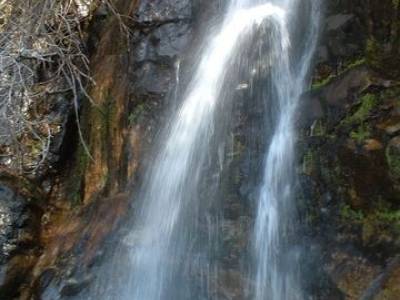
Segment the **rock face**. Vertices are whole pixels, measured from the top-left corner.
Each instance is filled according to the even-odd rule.
[[[197,54],[196,39],[204,33],[204,21],[214,17],[226,1],[188,0],[117,0],[114,9],[130,17],[123,21],[108,7],[101,7],[94,13],[87,30],[92,75],[96,83],[89,90],[90,99],[84,98],[80,106],[81,136],[70,113],[71,107],[61,100],[49,112],[61,126],[54,139],[48,161],[38,173],[30,176],[31,181],[19,176],[0,173],[0,295],[6,299],[85,299],[106,251],[112,251],[113,236],[119,237],[124,218],[134,195],[125,194],[126,189],[140,181],[141,168],[151,157],[150,145],[165,118],[166,108],[175,106],[167,100],[186,86],[185,74],[192,68],[184,62]],[[299,186],[298,201],[304,226],[304,241],[296,241],[304,250],[304,286],[313,299],[399,299],[400,266],[398,256],[400,252],[400,48],[399,1],[331,0],[324,2],[326,13],[316,58],[312,87],[304,96],[303,110],[299,117]],[[214,283],[215,297],[219,299],[244,299],[248,296],[242,287],[251,285],[241,272],[247,258],[248,243],[257,173],[261,172],[264,145],[260,136],[265,136],[265,127],[262,123],[262,104],[254,101],[235,101],[232,110],[235,121],[229,128],[230,137],[225,145],[231,154],[222,164],[224,169],[221,184],[224,194],[223,251],[217,254],[222,263],[219,277]],[[246,89],[235,91],[243,100]],[[214,183],[210,174],[210,187]]]
[[[392,35],[399,30],[395,21],[399,12],[398,4],[390,1],[383,1],[378,9],[375,3],[352,1],[352,4],[329,1],[326,21],[314,76],[314,82],[304,109],[306,117],[300,123],[305,124],[298,149],[303,149],[299,163],[300,182],[302,187],[299,200],[304,206],[304,224],[308,223],[309,253],[314,253],[320,265],[319,278],[310,287],[319,299],[398,299],[398,270],[397,257],[400,252],[400,201],[398,169],[398,157],[400,90],[398,84],[400,78],[393,68],[397,66],[398,46]],[[375,43],[385,44],[385,50],[374,51]],[[392,29],[384,33],[382,19],[387,19],[387,26]],[[315,270],[316,265],[312,264],[311,269]]]
[[[163,121],[165,108],[170,95],[176,92],[180,59],[184,59],[183,52],[192,38],[193,23],[195,19],[192,1],[134,1],[120,0],[115,2],[115,10],[131,17],[122,23],[118,15],[105,8],[95,12],[91,25],[88,46],[91,51],[91,70],[95,84],[89,89],[90,101],[86,98],[81,107],[81,127],[83,144],[77,137],[70,137],[63,149],[65,155],[58,167],[60,171],[48,195],[49,201],[41,231],[41,242],[43,250],[34,267],[30,282],[20,295],[28,298],[34,296],[43,299],[81,297],[96,277],[95,270],[104,252],[109,248],[110,232],[119,237],[117,229],[129,208],[128,201],[132,196],[124,194],[128,184],[133,185],[140,177],[140,168],[151,155],[148,148]]]
[[[1,174],[1,179],[5,182],[0,182],[0,293],[4,299],[11,299],[19,294],[19,289],[22,284],[26,284],[29,280],[29,275],[34,265],[38,251],[39,243],[38,245],[41,211],[32,196],[27,194],[19,187],[12,182],[13,178]]]
[[[139,167],[150,153],[146,150],[163,119],[167,96],[175,92],[179,63],[184,58],[182,54],[190,39],[195,17],[192,5],[200,5],[200,1],[147,1],[113,0],[113,6],[98,7],[86,28],[88,38],[87,47],[90,53],[91,71],[95,84],[88,89],[90,99],[82,98],[80,105],[80,130],[75,124],[74,118],[70,116],[70,107],[56,110],[62,123],[62,130],[53,141],[51,150],[55,157],[47,163],[44,171],[30,176],[37,186],[44,193],[39,203],[45,214],[31,212],[31,202],[12,185],[0,178],[0,295],[20,299],[54,299],[76,295],[87,286],[93,275],[86,271],[101,255],[101,246],[112,231],[116,229],[128,209],[128,195],[124,194],[128,183],[133,185],[139,175]]]

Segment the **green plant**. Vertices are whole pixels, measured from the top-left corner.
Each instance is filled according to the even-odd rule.
[[[358,127],[356,131],[352,131],[350,134],[350,137],[355,140],[359,143],[361,143],[367,139],[371,136],[370,129],[368,126],[363,123]]]
[[[346,204],[345,204],[340,207],[340,213],[341,217],[347,220],[349,220],[357,222],[361,222],[363,221],[365,217],[364,213],[360,210],[355,210],[350,207],[350,205]]]
[[[361,122],[365,120],[369,115],[374,107],[376,107],[377,103],[377,99],[376,95],[372,94],[365,94],[365,95],[361,97],[360,104],[359,108],[357,110],[352,116],[347,119],[347,123]]]
[[[386,155],[386,159],[392,174],[397,177],[400,177],[400,153],[394,149],[395,148],[390,146],[386,149],[385,153]]]
[[[328,76],[320,80],[313,83],[311,89],[312,90],[317,90],[327,85],[333,81],[336,78],[349,71],[350,70],[366,63],[366,61],[367,61],[365,57],[360,57],[362,58],[357,58],[356,60],[352,60],[345,63],[343,68],[340,70],[338,74],[331,74]]]

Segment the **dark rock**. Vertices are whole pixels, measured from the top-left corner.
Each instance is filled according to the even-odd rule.
[[[29,217],[25,212],[27,205],[27,200],[13,190],[8,186],[0,183],[0,262],[4,263],[7,259],[18,247],[18,238],[21,234],[21,230]]]
[[[361,92],[369,86],[370,82],[369,78],[370,74],[368,70],[365,66],[358,66],[360,67],[353,68],[341,75],[335,80],[325,86],[319,90],[315,92],[314,96],[318,97],[322,101],[327,103],[333,106],[344,106],[350,103],[352,99],[350,96],[353,94]]]
[[[156,94],[161,96],[166,95],[169,90],[172,77],[171,70],[167,68],[163,68],[158,65],[151,62],[145,62],[141,67],[136,70],[135,74],[137,77],[135,83],[137,95],[150,94]]]
[[[354,15],[348,14],[336,14],[338,15],[334,15],[327,18],[326,22],[326,26],[328,31],[341,29],[342,28],[348,24],[354,17]]]
[[[87,276],[82,279],[78,280],[79,279],[72,278],[66,281],[61,289],[60,294],[62,296],[68,296],[66,297],[74,296],[78,294],[89,285],[92,279],[92,277],[91,276]]]
[[[303,124],[307,129],[302,138],[304,147],[301,163],[309,165],[306,172],[300,176],[300,181],[306,183],[302,187],[305,214],[310,223],[309,234],[312,243],[316,243],[321,250],[317,253],[307,252],[318,264],[308,263],[309,267],[325,282],[320,282],[312,276],[308,277],[314,286],[311,293],[318,299],[397,299],[399,294],[398,288],[400,269],[391,259],[399,254],[399,192],[400,167],[398,133],[400,120],[397,115],[399,92],[388,78],[393,79],[398,61],[393,55],[394,40],[389,36],[398,35],[393,15],[398,16],[398,8],[394,10],[392,1],[368,2],[356,0],[352,1],[327,1],[328,15],[317,55],[317,67],[315,71],[315,89],[305,96],[303,118],[307,119]]]
[[[142,1],[136,14],[139,23],[161,23],[170,22],[177,19],[181,19],[190,18],[192,13],[190,0],[156,0],[154,1]]]
[[[190,33],[190,26],[185,22],[178,22],[166,24],[156,29],[150,37],[151,40],[157,51],[157,55],[161,57],[166,56],[172,58],[177,56],[182,53],[182,50],[187,46],[189,37],[188,33]]]
[[[10,185],[0,182],[0,294],[12,297],[17,296],[19,286],[27,280],[27,277],[36,259],[34,251],[38,245],[37,243],[39,236],[38,230],[40,222],[40,214],[38,210],[33,208],[28,199],[19,193],[18,190]]]
[[[327,46],[323,45],[319,47],[316,52],[316,60],[318,63],[322,63],[327,62],[329,58],[329,54],[328,51]]]
[[[366,291],[365,291],[360,299],[363,300],[374,300],[378,296],[382,296],[378,299],[384,298],[382,299],[388,299],[388,295],[392,299],[384,290],[389,290],[390,294],[394,295],[393,292],[398,292],[400,287],[396,286],[390,286],[391,277],[399,276],[395,272],[399,273],[400,265],[400,257],[396,257],[391,260],[384,269],[372,282]]]

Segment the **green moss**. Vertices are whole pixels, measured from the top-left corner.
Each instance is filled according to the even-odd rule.
[[[336,76],[331,74],[327,77],[319,81],[313,83],[311,89],[312,90],[317,90],[327,85],[333,81],[336,77]]]
[[[116,109],[110,89],[104,94],[101,96],[104,97],[104,104],[97,106],[86,106],[83,111],[82,115],[84,116],[82,126],[82,130],[89,147],[89,152],[93,151],[95,147],[100,148],[102,153],[108,153],[110,131],[115,117]],[[71,202],[75,205],[79,205],[82,200],[82,194],[85,182],[85,176],[88,166],[91,161],[91,157],[83,144],[80,142],[77,146],[73,171],[70,173],[74,175],[69,180],[68,188]]]
[[[379,220],[386,223],[391,223],[395,222],[395,223],[399,222],[400,224],[400,210],[391,210],[388,208],[383,208],[383,209],[377,212],[376,215]]]
[[[340,207],[340,216],[344,222],[346,224],[351,227],[354,225],[359,225],[362,230],[362,240],[366,243],[376,243],[382,241],[392,240],[395,242],[399,242],[400,224],[400,210],[391,208],[385,201],[379,201],[374,207],[370,207],[368,210],[354,209],[348,205],[345,204]]]
[[[355,60],[351,60],[345,63],[344,71],[342,72],[346,72],[351,69],[365,64],[367,61],[366,57],[360,57]]]
[[[131,126],[137,124],[140,119],[140,118],[146,110],[146,107],[144,103],[139,103],[134,110],[128,117],[128,121]]]
[[[350,137],[356,141],[356,142],[361,143],[370,137],[371,137],[370,128],[364,123],[363,123],[356,129],[358,130],[353,131],[350,133]]]
[[[341,122],[340,126],[346,126],[344,127],[354,128],[350,133],[350,137],[357,142],[360,143],[371,137],[372,133],[371,132],[371,128],[368,124],[367,120],[373,110],[378,104],[378,97],[373,94],[366,94],[362,96],[357,109],[354,113],[348,116]]]
[[[363,221],[362,225],[363,236],[363,240],[366,242],[373,240],[375,242],[380,239],[387,240],[392,240],[395,242],[397,242],[399,238],[400,228],[400,210],[393,210],[387,207],[385,208],[379,208],[369,214]]]
[[[363,212],[360,210],[355,210],[350,207],[350,205],[345,204],[340,207],[340,215],[344,220],[348,221],[357,222],[361,222],[363,221],[365,217]]]
[[[395,177],[400,178],[400,154],[394,147],[388,146],[385,152],[386,156],[386,159],[391,172]]]
[[[348,123],[361,122],[365,120],[370,114],[372,109],[376,107],[377,103],[378,103],[376,95],[372,94],[366,94],[361,98],[360,105],[356,112],[350,117],[347,120]]]
[[[329,76],[322,79],[313,83],[311,89],[312,90],[317,90],[329,84],[333,81],[338,77],[352,69],[357,67],[366,63],[366,61],[367,61],[365,57],[359,57],[356,59],[350,60],[344,63],[344,67],[337,73],[339,74],[330,74]]]

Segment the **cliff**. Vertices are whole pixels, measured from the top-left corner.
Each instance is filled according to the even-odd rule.
[[[93,82],[87,82],[87,95],[79,95],[79,104],[75,107],[70,93],[66,93],[50,108],[43,108],[57,126],[52,134],[50,154],[38,172],[26,174],[1,159],[0,172],[0,293],[7,299],[48,299],[73,297],[85,299],[85,292],[96,278],[96,271],[107,251],[112,251],[113,241],[119,237],[126,215],[135,199],[135,188],[141,179],[142,169],[151,158],[151,146],[173,103],[168,102],[192,67],[184,63],[194,56],[204,20],[218,17],[220,3],[198,0],[117,0],[110,6],[95,7],[90,18],[84,21],[84,42],[90,62],[90,72]],[[297,195],[304,238],[295,242],[308,253],[302,259],[305,267],[304,286],[315,299],[398,299],[400,294],[400,146],[400,9],[398,1],[352,1],[330,0],[325,2],[325,12],[321,25],[321,33],[309,90],[304,95],[297,122],[298,132],[298,180]],[[246,251],[246,241],[252,217],[250,201],[254,187],[254,172],[259,174],[262,155],[257,137],[264,128],[258,123],[261,104],[237,101],[232,110],[237,122],[230,126],[232,156],[225,162],[226,176],[222,186],[226,194],[225,253],[220,253],[226,269],[216,284],[220,299],[244,299],[241,288],[246,280],[238,271],[242,256]],[[30,139],[24,157],[35,157],[36,146]],[[77,106],[80,120],[78,125],[74,111]]]

